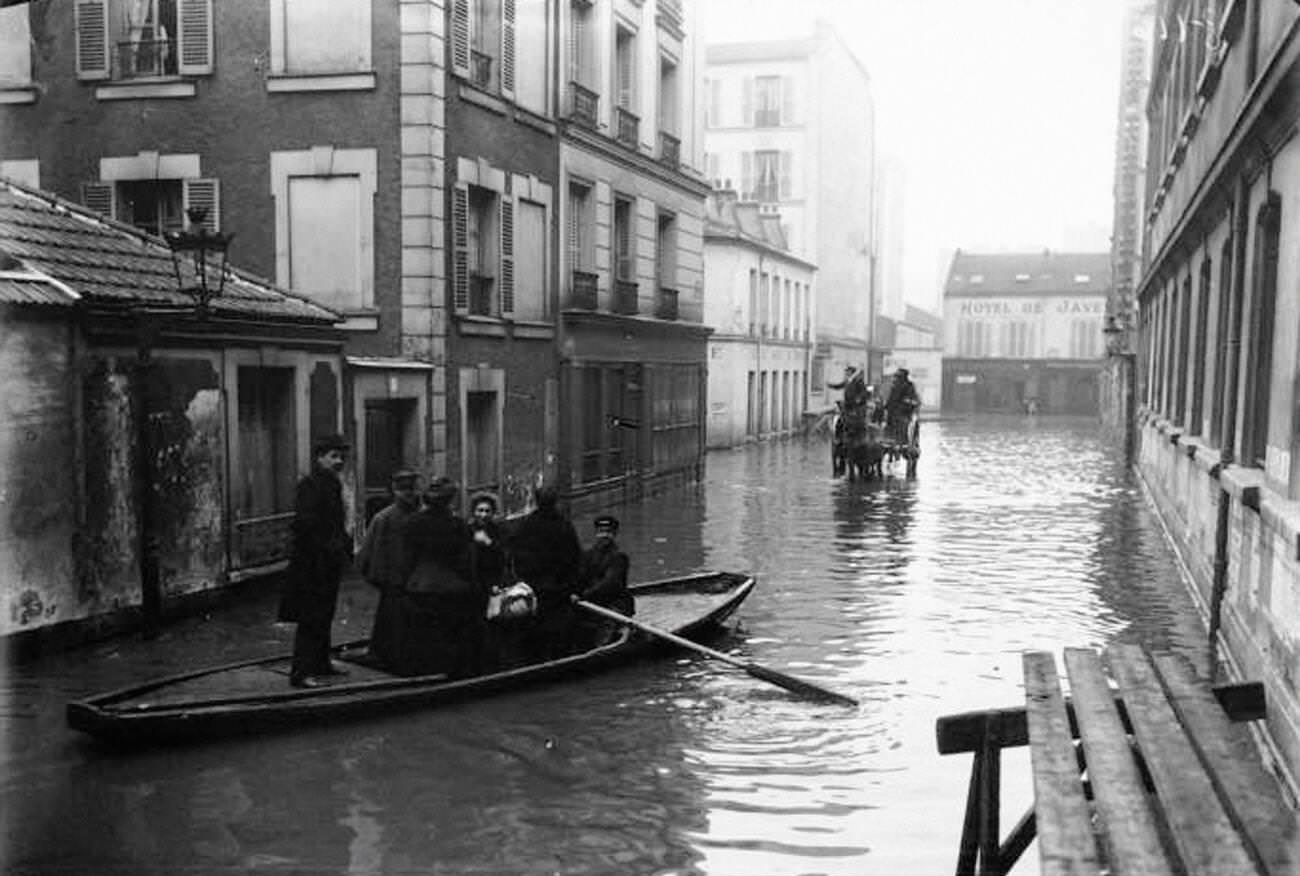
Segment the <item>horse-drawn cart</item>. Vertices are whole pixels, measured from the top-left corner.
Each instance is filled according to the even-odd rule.
[[[905,460],[907,477],[915,476],[920,453],[919,436],[920,417],[914,408],[908,415],[888,416],[883,406],[872,404],[860,409],[846,410],[837,402],[832,429],[832,475],[836,477],[843,475],[852,480],[884,476],[884,465]]]

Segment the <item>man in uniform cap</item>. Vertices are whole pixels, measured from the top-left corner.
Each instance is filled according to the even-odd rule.
[[[634,612],[633,598],[628,588],[629,559],[616,542],[619,525],[618,518],[604,513],[593,520],[594,538],[592,546],[583,554],[579,572],[580,590],[578,596],[583,600],[631,616]],[[583,619],[576,632],[577,646],[584,650],[607,643],[616,636],[621,625],[615,621],[584,612]]]
[[[295,494],[295,515],[292,525],[293,543],[278,615],[280,621],[297,623],[289,683],[296,687],[316,687],[325,683],[328,676],[346,673],[330,661],[330,637],[342,572],[352,557],[352,541],[347,529],[340,477],[350,445],[342,435],[333,434],[320,437],[313,442],[311,471],[298,482]]]
[[[396,657],[396,643],[399,632],[400,595],[404,588],[403,572],[406,568],[403,533],[407,519],[419,508],[419,475],[415,471],[403,469],[393,473],[391,480],[392,502],[376,514],[367,528],[358,558],[358,567],[364,579],[379,590],[379,599],[375,612],[369,647],[369,655],[381,664],[389,664]]]

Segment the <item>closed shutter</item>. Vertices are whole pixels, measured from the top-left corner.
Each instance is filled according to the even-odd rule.
[[[464,184],[457,184],[451,189],[452,205],[453,275],[452,279],[454,308],[457,313],[467,313],[469,308],[469,261],[468,238],[469,202],[468,186]]]
[[[570,272],[583,270],[581,225],[584,200],[584,194],[575,188],[571,187],[569,200],[567,238],[568,262],[568,268]]]
[[[110,78],[107,0],[76,0],[74,11],[76,35],[76,64],[77,78],[83,80],[98,80]]]
[[[469,0],[451,0],[451,57],[453,72],[457,75],[468,78],[470,74],[470,23]]]
[[[81,184],[81,202],[88,208],[95,212],[111,218],[116,218],[116,191],[114,182],[88,181]]]
[[[177,0],[177,14],[179,73],[183,75],[204,75],[213,73],[213,19],[212,0]]]
[[[213,233],[220,230],[219,182],[215,179],[188,179],[182,181],[182,205],[185,212],[192,208],[203,208],[208,211],[202,226]]]
[[[570,26],[568,30],[568,61],[569,79],[571,83],[583,84],[584,65],[582,55],[584,44],[585,15],[581,7],[576,4],[570,4]]]
[[[779,177],[779,198],[784,201],[793,197],[792,178],[792,151],[785,150],[779,153]]]
[[[516,64],[516,4],[515,0],[502,0],[501,58],[500,63],[500,74],[501,92],[505,97],[513,99],[515,88]]]
[[[514,262],[514,202],[512,198],[502,195],[499,200],[500,206],[500,310],[502,315],[511,314],[514,310]],[[541,278],[529,278],[530,283]]]

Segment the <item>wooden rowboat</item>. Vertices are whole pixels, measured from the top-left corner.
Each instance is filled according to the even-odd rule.
[[[636,629],[625,629],[614,642],[560,659],[457,680],[441,675],[401,677],[355,660],[365,650],[365,640],[335,647],[335,658],[350,664],[346,680],[320,688],[294,689],[288,686],[289,655],[285,654],[197,670],[71,702],[66,711],[68,726],[114,744],[136,745],[185,740],[197,740],[273,730],[463,701],[568,677],[591,674],[662,649],[663,642]],[[694,641],[718,633],[721,623],[733,614],[754,587],[755,579],[742,573],[712,572],[634,585],[637,619]]]

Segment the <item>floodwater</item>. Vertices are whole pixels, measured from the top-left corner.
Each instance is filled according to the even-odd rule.
[[[781,876],[788,874],[942,874],[954,869],[971,756],[936,754],[934,721],[944,714],[1021,703],[1019,652],[1130,641],[1183,654],[1205,670],[1205,633],[1174,557],[1132,474],[1094,421],[1042,417],[927,423],[918,475],[859,485],[830,477],[827,445],[816,438],[710,453],[705,483],[619,509],[635,579],[644,580],[706,568],[747,569],[760,584],[737,615],[738,629],[715,646],[859,698],[858,709],[806,702],[707,657],[675,656],[588,679],[453,707],[280,735],[125,755],[99,750],[62,726],[64,700],[190,666],[271,652],[288,641],[289,629],[273,624],[272,594],[172,627],[150,642],[131,637],[9,669],[1,726],[5,735],[0,850],[7,872],[69,874],[493,874]],[[1005,754],[1003,830],[1032,800],[1024,749]],[[359,636],[369,625],[370,593],[352,586],[344,596],[340,635]],[[1035,846],[1015,872],[1035,873]]]

